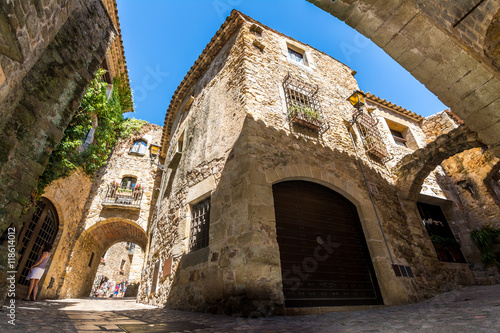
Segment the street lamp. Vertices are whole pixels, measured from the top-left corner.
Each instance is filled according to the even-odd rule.
[[[161,146],[156,143],[152,143],[150,146],[150,154],[151,158],[157,157],[160,151],[161,147]]]
[[[365,98],[366,96],[362,91],[356,90],[348,99],[351,104],[357,109],[358,109],[360,112],[365,103]]]

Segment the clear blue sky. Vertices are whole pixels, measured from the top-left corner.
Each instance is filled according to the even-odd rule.
[[[163,125],[165,114],[172,96],[178,85],[233,8],[278,31],[328,54],[357,71],[356,78],[362,90],[376,95],[417,113],[426,116],[443,110],[447,107],[397,63],[374,44],[341,21],[304,0],[117,0],[119,15],[131,85],[134,92],[135,113],[128,113],[124,116],[146,120],[159,125]]]

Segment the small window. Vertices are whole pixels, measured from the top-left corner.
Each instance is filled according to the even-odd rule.
[[[401,132],[394,130],[390,129],[393,138],[396,144],[396,145],[400,146],[408,148],[407,147],[406,140]]]
[[[288,54],[290,59],[294,61],[303,65],[305,65],[304,56],[304,54],[300,52],[294,50],[290,48],[288,48]]]
[[[190,252],[198,250],[207,247],[209,244],[209,235],[210,213],[210,197],[192,206],[192,218],[190,236],[189,244],[189,248]]]
[[[123,270],[126,262],[127,261],[123,260],[121,261],[120,270]]]
[[[91,267],[95,253],[93,252],[92,251],[89,262],[88,263],[88,267]]]
[[[122,179],[121,186],[127,188],[131,188],[135,187],[136,183],[137,183],[137,179],[134,177],[125,177]]]
[[[412,134],[410,129],[404,125],[388,119],[385,119],[390,131],[395,145],[406,148],[413,149],[418,149],[418,146]]]
[[[129,152],[130,154],[145,155],[147,150],[147,143],[143,140],[138,140],[134,142],[132,147]]]

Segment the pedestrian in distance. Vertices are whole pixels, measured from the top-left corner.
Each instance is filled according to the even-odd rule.
[[[30,272],[27,278],[30,280],[29,287],[28,295],[24,300],[29,301],[32,293],[33,295],[33,300],[36,300],[36,297],[38,289],[38,284],[45,271],[46,266],[50,257],[50,252],[52,249],[52,244],[47,243],[42,245],[41,252],[42,252],[35,263],[33,265],[30,270]]]

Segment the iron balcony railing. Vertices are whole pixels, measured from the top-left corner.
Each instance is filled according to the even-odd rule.
[[[144,188],[121,186],[111,184],[107,186],[107,191],[102,203],[109,204],[114,204],[125,205],[133,207],[140,207],[141,201],[143,196]]]

